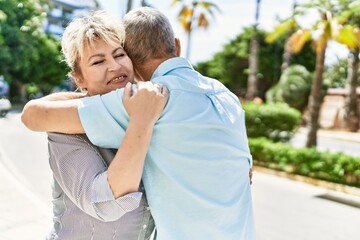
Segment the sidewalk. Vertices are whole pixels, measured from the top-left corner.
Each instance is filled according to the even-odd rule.
[[[360,143],[360,132],[354,132],[340,131],[336,131],[321,129],[319,130],[318,131],[318,136],[327,138],[331,138],[344,141],[355,142]],[[304,133],[305,134],[307,130],[305,129],[307,128],[301,128],[297,131]]]
[[[46,234],[50,231],[52,222],[51,211],[51,202],[46,203],[33,193],[33,191],[29,190],[25,182],[26,181],[19,173],[9,162],[9,159],[1,145],[0,148],[0,226],[0,240],[38,240],[45,239]]]
[[[2,166],[0,166],[0,213],[1,211],[0,220],[0,240],[34,240],[45,239],[46,233],[50,230],[51,224],[50,208],[43,203],[38,199],[15,179],[13,175],[6,169]]]

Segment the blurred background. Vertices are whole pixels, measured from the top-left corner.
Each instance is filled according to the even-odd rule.
[[[27,101],[55,92],[75,90],[71,80],[67,78],[68,69],[62,61],[60,42],[64,29],[73,18],[84,16],[97,9],[104,9],[115,18],[122,18],[129,10],[142,6],[154,7],[166,14],[182,44],[182,56],[188,59],[200,73],[219,80],[238,96],[246,112],[246,126],[255,167],[253,193],[259,240],[300,239],[360,239],[360,199],[359,64],[360,26],[360,0],[227,0],[223,1],[149,0],[144,1],[106,0],[22,0],[0,0],[0,235],[0,239],[40,239],[51,224],[51,173],[47,163],[46,134],[29,132],[20,122],[21,109]]]

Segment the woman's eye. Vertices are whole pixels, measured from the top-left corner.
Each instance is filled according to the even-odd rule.
[[[124,57],[126,55],[124,53],[120,53],[120,54],[115,55],[115,58]]]
[[[100,64],[104,62],[104,60],[101,60],[93,62],[92,66],[93,65],[97,65]]]

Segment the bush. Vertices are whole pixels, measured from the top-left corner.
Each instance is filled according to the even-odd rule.
[[[256,137],[265,137],[270,139],[274,141],[288,141],[294,133],[301,120],[301,113],[297,110],[289,107],[287,104],[281,103],[259,104],[251,102],[242,104],[245,111],[245,118],[248,136],[253,138]]]
[[[360,158],[350,156],[340,153],[320,152],[313,148],[295,148],[288,144],[272,142],[264,138],[258,138],[254,139],[249,139],[249,144],[254,160],[254,165],[256,165],[305,176],[337,183],[345,184],[351,186],[360,187]]]
[[[295,108],[301,111],[303,111],[307,105],[308,99],[310,92],[311,87],[312,75],[306,68],[300,65],[294,65],[287,68],[281,76],[280,81],[269,90],[266,94],[266,98],[268,102],[280,102],[287,103],[291,107]]]

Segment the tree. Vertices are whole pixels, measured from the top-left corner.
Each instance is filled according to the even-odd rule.
[[[350,52],[348,62],[348,74],[346,83],[346,87],[350,93],[346,96],[345,103],[345,109],[344,122],[345,127],[354,132],[358,131],[359,127],[359,108],[357,100],[357,94],[356,90],[358,85],[359,57],[360,31],[359,27],[360,17],[360,1],[340,0],[340,10],[341,12],[340,21],[352,25],[347,27],[354,29],[352,30],[356,38],[354,40],[358,44],[353,48],[349,48]]]
[[[258,53],[259,49],[258,38],[258,32],[257,27],[258,29],[259,13],[261,0],[256,0],[255,22],[253,26],[253,35],[251,41],[251,45],[249,59],[249,67],[248,84],[247,88],[246,97],[249,100],[251,100],[258,96]]]
[[[128,13],[132,8],[132,3],[133,1],[132,0],[128,0],[127,3],[127,8],[126,13]]]
[[[172,7],[178,3],[183,3],[180,11],[178,14],[178,18],[183,28],[187,34],[187,41],[186,58],[190,58],[191,41],[192,33],[195,28],[202,28],[207,29],[209,25],[209,18],[210,16],[214,17],[214,10],[221,12],[220,8],[215,4],[208,1],[192,1],[189,3],[184,0],[173,0]]]
[[[290,65],[282,74],[280,79],[278,83],[271,88],[266,92],[266,98],[267,102],[282,102],[287,104],[291,107],[303,112],[307,104],[307,100],[309,96],[311,84],[312,75],[304,66],[298,65]]]
[[[338,61],[330,65],[325,66],[324,78],[324,82],[326,81],[327,85],[328,83],[329,88],[345,88],[347,76],[348,76],[348,69],[349,65],[348,62],[349,62],[347,58],[342,58],[344,59],[338,59]]]
[[[198,63],[195,68],[204,75],[218,79],[228,87],[233,92],[240,97],[245,98],[247,86],[247,69],[249,68],[249,64],[248,60],[251,46],[250,44],[253,32],[251,27],[243,28],[243,31],[223,46],[222,50],[216,53],[213,58],[205,62]],[[279,38],[271,44],[265,41],[266,34],[268,33],[258,28],[259,58],[259,68],[258,75],[261,79],[262,83],[259,88],[259,95],[261,98],[265,98],[265,92],[272,86],[277,83],[280,77],[283,49],[285,38],[283,37]],[[305,66],[308,71],[313,71],[315,64],[315,56],[310,44],[309,43],[304,46],[303,51],[293,55],[292,60],[293,64],[299,64]]]
[[[59,42],[58,40],[44,33],[42,27],[42,23],[43,17],[47,15],[42,8],[39,1],[29,0],[25,0],[20,2],[15,0],[8,0],[6,1],[0,1],[1,16],[0,35],[0,75],[4,75],[6,79],[10,82],[12,89],[19,89],[19,94],[12,91],[12,95],[18,95],[23,102],[25,95],[24,90],[26,84],[31,82],[37,84],[45,83],[54,85],[59,83],[66,75],[66,70],[64,65],[59,65],[61,58]]]
[[[311,91],[308,104],[309,116],[307,123],[308,130],[306,146],[309,147],[316,146],[317,142],[317,133],[319,126],[318,122],[321,103],[322,102],[321,93],[323,82],[323,75],[325,62],[325,58],[327,46],[329,40],[334,40],[346,45],[350,48],[354,48],[356,44],[353,28],[351,26],[341,25],[335,15],[337,12],[337,5],[330,0],[313,0],[307,4],[299,5],[300,10],[295,12],[296,15],[301,15],[307,12],[307,10],[311,10],[316,9],[320,17],[318,21],[314,23],[311,29],[305,28],[300,29],[290,36],[289,41],[290,50],[295,53],[301,51],[306,42],[312,40],[315,46],[316,57],[316,61],[314,78],[312,82]]]

